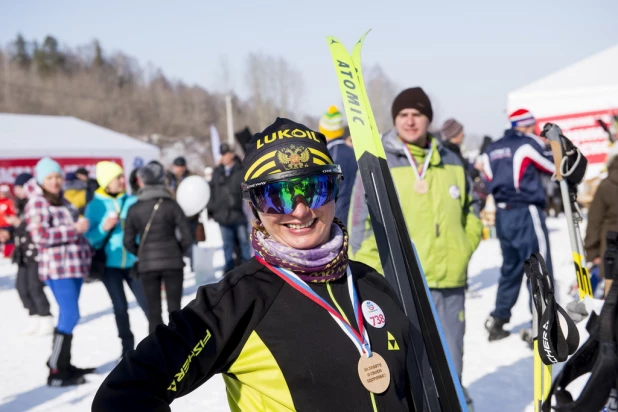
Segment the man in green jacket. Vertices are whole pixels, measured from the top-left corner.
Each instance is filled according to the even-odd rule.
[[[433,115],[431,104],[428,97],[420,87],[406,89],[396,97],[392,106],[392,114],[395,128],[384,135],[382,139],[387,159],[411,238],[414,243],[444,331],[448,347],[460,380],[463,366],[463,339],[465,327],[464,310],[468,263],[481,238],[482,226],[467,180],[464,166],[456,154],[442,146],[427,130]],[[358,174],[351,201],[348,223],[350,234],[350,245],[353,258],[381,271],[381,266],[376,241],[369,219],[364,190]]]

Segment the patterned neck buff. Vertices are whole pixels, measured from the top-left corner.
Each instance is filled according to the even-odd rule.
[[[274,266],[278,266],[294,272],[305,282],[322,283],[339,279],[345,275],[348,263],[348,236],[347,229],[336,217],[331,225],[330,240],[324,244],[309,250],[302,250],[283,245],[268,236],[263,229],[253,228],[251,238],[253,248],[265,261]]]

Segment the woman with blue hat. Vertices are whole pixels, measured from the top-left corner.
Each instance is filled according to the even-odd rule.
[[[59,307],[58,321],[53,338],[52,353],[47,363],[49,369],[48,386],[56,387],[76,385],[85,383],[84,375],[93,372],[92,368],[82,369],[71,365],[71,344],[73,336],[73,330],[79,319],[78,301],[83,280],[89,273],[91,257],[91,249],[83,235],[89,227],[88,219],[78,219],[78,211],[63,197],[62,190],[64,177],[60,164],[48,157],[44,157],[35,165],[35,179],[31,179],[25,186],[30,195],[25,208],[25,218],[28,231],[37,249],[39,277],[50,287]]]

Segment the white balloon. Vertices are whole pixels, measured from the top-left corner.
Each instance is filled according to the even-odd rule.
[[[210,195],[210,189],[209,185],[204,178],[195,175],[184,178],[177,189],[176,195],[176,199],[178,203],[187,217],[195,216],[205,208],[208,202]]]

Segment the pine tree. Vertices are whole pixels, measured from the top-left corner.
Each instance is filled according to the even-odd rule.
[[[53,74],[64,68],[65,57],[58,49],[58,41],[52,36],[48,35],[45,39],[41,48],[36,48],[33,56],[38,71],[43,75]]]
[[[26,69],[29,67],[32,60],[28,52],[27,45],[26,41],[20,33],[17,37],[13,44],[14,52],[13,59],[21,68]]]
[[[103,50],[101,46],[99,41],[95,39],[94,42],[95,55],[93,61],[93,66],[99,68],[104,66],[105,65],[105,61],[103,55]]]

